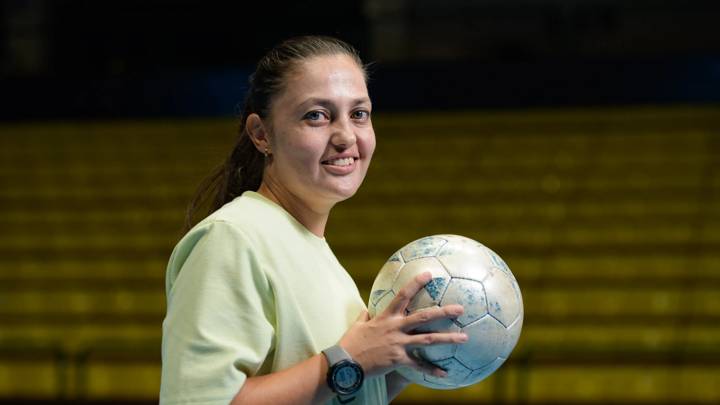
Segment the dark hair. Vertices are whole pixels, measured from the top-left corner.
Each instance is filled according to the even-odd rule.
[[[240,116],[237,141],[230,154],[224,162],[213,170],[211,174],[202,181],[187,208],[184,233],[188,231],[196,223],[195,218],[214,196],[206,215],[210,214],[246,191],[257,191],[261,183],[265,162],[264,156],[256,148],[246,130],[245,123],[250,114],[255,113],[264,118],[269,116],[272,100],[283,90],[288,75],[304,61],[313,57],[339,54],[351,57],[362,70],[367,82],[367,72],[357,52],[352,46],[341,40],[325,36],[302,36],[286,40],[273,48],[259,60],[255,72],[250,76],[249,85],[244,102],[244,107]]]

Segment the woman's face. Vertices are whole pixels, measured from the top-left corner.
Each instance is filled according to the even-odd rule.
[[[375,138],[370,116],[371,107],[363,72],[351,58],[345,55],[332,55],[311,58],[301,64],[287,79],[284,91],[275,98],[271,106],[269,131],[269,138],[272,160],[265,170],[265,176],[276,186],[276,191],[287,192],[310,206],[328,206],[349,198],[356,192],[365,177],[375,146]]]

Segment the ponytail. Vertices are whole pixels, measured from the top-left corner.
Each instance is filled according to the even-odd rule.
[[[256,148],[246,131],[245,131],[244,121],[240,124],[238,140],[231,153],[224,162],[215,168],[200,184],[195,194],[191,200],[186,210],[184,228],[183,233],[187,232],[198,222],[196,218],[200,212],[207,210],[208,215],[247,191],[257,191],[260,185],[264,168],[264,161],[263,156]],[[209,207],[205,208],[209,204],[211,196],[215,196]]]

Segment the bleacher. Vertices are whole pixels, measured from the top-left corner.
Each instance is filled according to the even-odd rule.
[[[702,107],[650,107],[508,111],[429,112],[377,114],[374,119],[378,147],[368,177],[356,196],[335,208],[327,232],[328,241],[367,297],[373,278],[385,260],[402,245],[421,236],[443,233],[463,234],[487,245],[504,257],[520,283],[525,305],[525,325],[519,342],[509,361],[485,382],[458,391],[434,391],[415,386],[405,391],[396,403],[720,403],[720,107]],[[234,142],[236,124],[232,119],[19,124],[0,125],[0,387],[0,402],[31,400],[156,403],[159,389],[161,325],[165,310],[164,269],[173,247],[180,237],[185,206],[199,181],[223,158]]]

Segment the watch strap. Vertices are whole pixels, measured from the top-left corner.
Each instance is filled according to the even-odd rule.
[[[326,357],[328,361],[329,366],[331,367],[336,364],[343,360],[352,360],[351,356],[339,345],[335,345],[322,351]]]
[[[321,351],[326,357],[329,367],[328,374],[329,376],[332,371],[333,366],[344,360],[346,360],[354,362],[351,356],[340,346],[337,344]],[[351,402],[355,399],[356,395],[343,395],[338,393],[337,397],[338,401],[342,404],[346,404]]]

